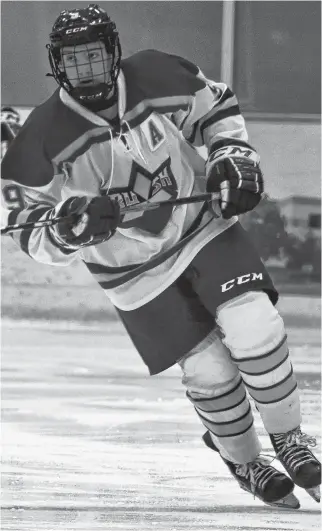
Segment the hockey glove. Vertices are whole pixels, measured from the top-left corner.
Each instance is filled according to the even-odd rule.
[[[263,184],[263,176],[259,164],[259,157],[256,152],[250,149],[242,149],[235,146],[227,146],[226,148],[211,154],[206,165],[207,179],[207,192],[219,192],[221,197],[219,204],[223,218],[228,219],[233,216],[242,214],[255,208],[260,201],[264,189]],[[232,154],[235,152],[244,151],[248,156]]]
[[[70,217],[70,222],[66,221],[61,222],[55,226],[55,231],[58,241],[64,245],[76,247],[81,247],[99,244],[109,239],[115,232],[120,220],[120,208],[118,202],[112,200],[107,196],[96,197],[92,199],[83,196],[79,197],[71,197],[63,203],[58,215]]]

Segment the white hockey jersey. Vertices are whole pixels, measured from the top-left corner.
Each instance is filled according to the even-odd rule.
[[[118,82],[118,106],[121,128],[117,131],[103,118],[80,105],[62,89],[58,89],[48,100],[32,112],[4,157],[2,164],[2,184],[8,224],[45,220],[56,216],[63,201],[72,196],[95,196],[108,193],[118,199],[122,207],[139,203],[147,200],[156,201],[188,196],[206,191],[205,161],[196,148],[203,147],[210,153],[228,144],[249,148],[245,124],[235,96],[225,84],[208,80],[195,65],[180,57],[148,49],[123,60]],[[132,310],[150,301],[174,282],[204,245],[234,223],[237,219],[223,220],[202,204],[193,204],[158,208],[151,211],[125,215],[114,236],[106,242],[78,250],[60,247],[52,236],[53,227],[15,232],[13,238],[23,251],[39,262],[64,267],[77,258],[81,258],[114,305],[123,310]]]

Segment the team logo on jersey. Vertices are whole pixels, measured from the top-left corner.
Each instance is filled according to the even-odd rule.
[[[141,128],[144,134],[149,146],[150,150],[154,151],[159,148],[161,144],[165,141],[166,136],[165,135],[165,131],[162,123],[160,119],[155,116],[150,116],[148,120],[147,120],[141,124]]]
[[[151,173],[134,161],[133,161],[128,187],[116,188],[110,189],[109,194],[110,197],[118,200],[121,208],[141,203],[148,200],[163,201],[172,198],[176,198],[178,194],[177,185],[171,167],[171,159],[169,158],[161,164],[155,172]],[[156,234],[160,233],[169,221],[173,207],[171,205],[146,212],[134,212],[125,214],[120,225],[121,228],[128,228],[135,227]]]

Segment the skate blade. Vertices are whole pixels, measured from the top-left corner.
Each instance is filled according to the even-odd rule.
[[[275,502],[264,502],[268,505],[274,507],[295,509],[299,509],[300,505],[299,501],[293,493],[289,494],[283,498]]]
[[[294,509],[299,509],[300,505],[299,501],[295,495],[291,492],[283,498],[280,499],[275,502],[268,502],[263,499],[264,498],[257,497],[267,505],[274,507],[282,508],[287,509],[287,508]],[[251,491],[247,489],[244,485],[240,485],[241,489],[247,492],[251,493]]]
[[[321,495],[320,492],[320,486],[315,486],[317,487],[314,487],[306,489],[306,491],[316,502],[320,502]]]

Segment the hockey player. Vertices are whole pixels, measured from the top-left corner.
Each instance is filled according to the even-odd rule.
[[[69,219],[54,226],[17,231],[12,238],[35,261],[63,267],[80,258],[113,303],[129,335],[151,374],[157,374],[176,363],[180,365],[188,397],[207,430],[203,438],[206,445],[219,454],[241,486],[268,504],[299,507],[298,501],[292,493],[295,483],[319,500],[320,464],[308,448],[315,441],[302,432],[299,394],[289,355],[283,320],[275,308],[278,295],[264,266],[238,221],[238,216],[257,207],[264,189],[258,154],[250,144],[235,94],[224,84],[208,80],[195,65],[183,58],[153,50],[141,51],[121,61],[121,48],[116,26],[99,6],[91,4],[87,8],[61,12],[53,26],[48,49],[52,75],[60,86],[48,100],[32,112],[4,159],[2,167],[3,193],[8,209],[8,224],[49,220],[63,215]],[[207,190],[220,193],[220,203],[169,206],[149,211],[121,213],[125,206],[193,195]],[[262,456],[247,391],[256,404],[277,456],[289,475],[281,473]],[[207,149],[207,161],[198,152],[199,146]]]
[[[18,133],[20,129],[20,115],[16,110],[11,107],[2,107],[1,110],[1,160],[7,150],[9,145]]]

